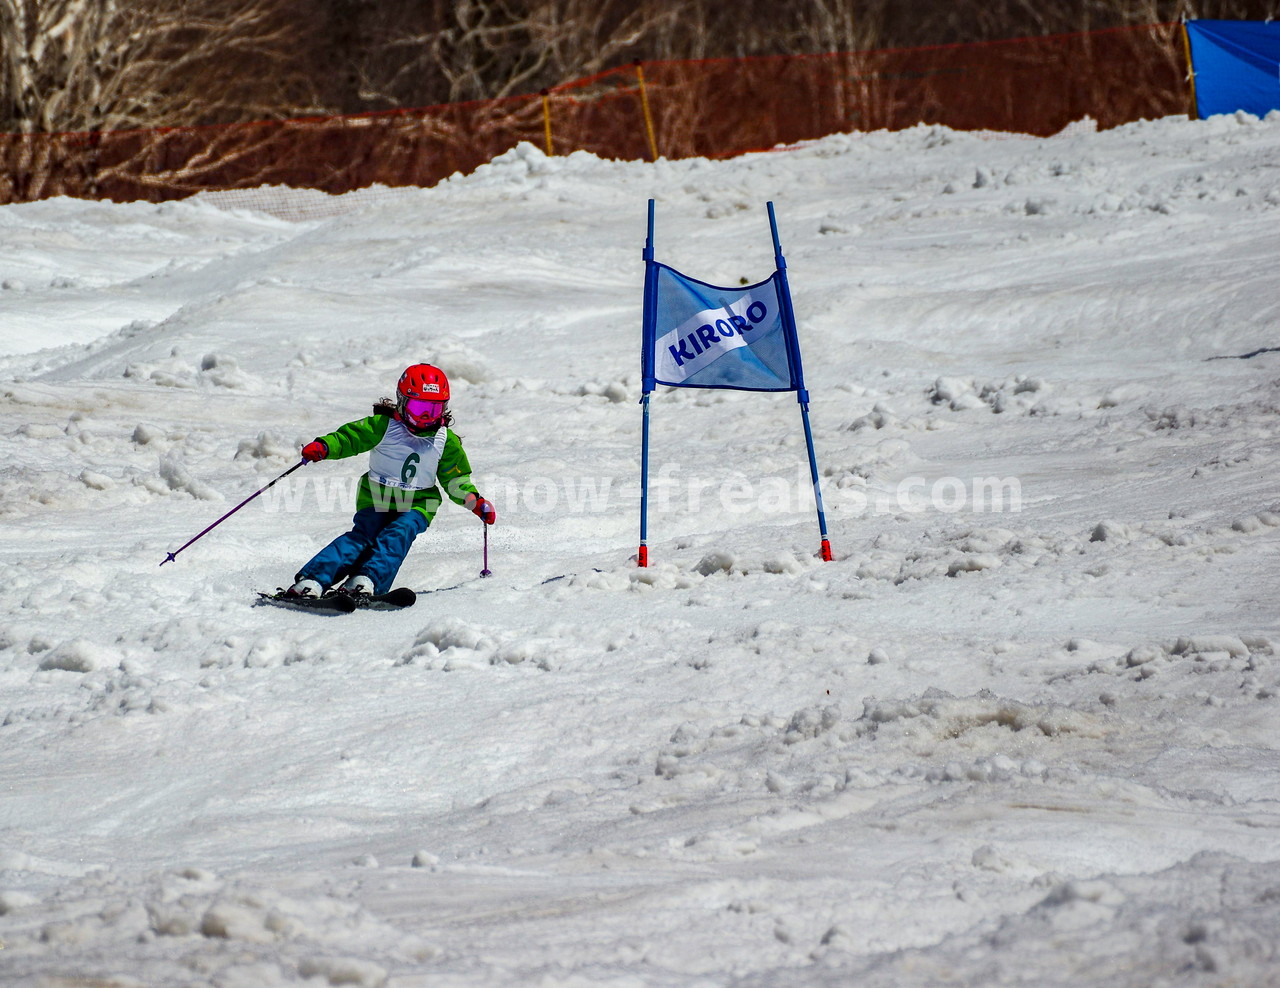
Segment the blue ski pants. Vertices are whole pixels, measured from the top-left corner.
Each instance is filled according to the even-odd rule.
[[[415,538],[428,528],[428,520],[422,512],[411,510],[400,512],[379,511],[374,508],[363,508],[354,513],[352,530],[335,539],[302,567],[295,579],[314,579],[326,589],[354,575],[366,575],[373,581],[376,593],[384,593],[392,589],[394,579]]]

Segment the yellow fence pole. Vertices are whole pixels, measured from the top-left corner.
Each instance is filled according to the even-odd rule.
[[[1198,109],[1195,72],[1188,29],[1184,18],[1181,23],[1181,31],[1187,65],[1190,90],[1190,99],[1189,120],[1198,120]]]
[[[641,61],[637,60],[635,64],[639,85],[642,106],[651,160],[656,161],[658,156],[655,133]]]
[[[541,92],[544,128],[545,148],[545,152],[548,157],[553,155],[552,131],[548,90],[544,88]]]

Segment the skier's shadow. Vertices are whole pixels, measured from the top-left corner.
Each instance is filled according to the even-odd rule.
[[[1246,360],[1267,353],[1280,352],[1280,347],[1269,347],[1257,349],[1251,352],[1239,355],[1222,355],[1205,358],[1206,362],[1216,360],[1233,359]]]
[[[466,579],[454,585],[429,589],[415,590],[416,594],[419,596],[450,591],[462,588],[477,583],[480,577]],[[565,573],[554,576],[541,580],[539,585],[545,585],[566,579],[574,574]],[[591,572],[599,573],[604,571],[598,568],[592,568]]]

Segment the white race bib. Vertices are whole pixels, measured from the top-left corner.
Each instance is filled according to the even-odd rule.
[[[447,428],[442,426],[431,436],[414,435],[399,419],[392,419],[382,440],[370,453],[369,474],[371,480],[388,487],[410,490],[424,490],[435,486],[437,469],[449,434]]]

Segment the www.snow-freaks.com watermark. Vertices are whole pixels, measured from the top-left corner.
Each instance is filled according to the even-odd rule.
[[[849,477],[838,483],[829,477],[821,484],[824,506],[844,514],[957,513],[1016,513],[1022,510],[1021,482],[1015,477],[938,477],[908,476],[888,486],[874,486]],[[693,513],[708,511],[732,515],[774,515],[813,512],[816,499],[808,470],[802,467],[791,477],[701,476],[668,464],[651,475],[648,492],[648,510],[659,513]],[[641,495],[639,480],[604,476],[542,476],[514,477],[476,475],[475,486],[502,512],[528,514],[601,514],[638,506]],[[287,479],[264,493],[264,507],[271,512],[351,512],[362,477],[317,472]],[[386,488],[375,492],[374,507],[389,511],[409,510],[413,503],[415,491]]]

